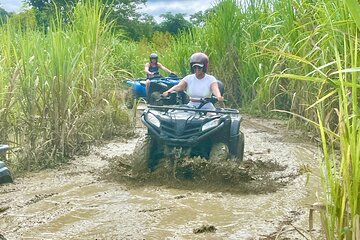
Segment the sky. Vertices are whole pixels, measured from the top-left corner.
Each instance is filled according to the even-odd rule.
[[[163,13],[170,12],[174,14],[179,13],[185,13],[187,17],[194,13],[205,10],[212,7],[215,4],[216,0],[148,0],[146,5],[139,12],[144,12],[150,15],[154,16],[158,22],[161,18],[158,16]],[[0,7],[4,8],[8,12],[17,12],[21,11],[22,0],[0,0]]]
[[[22,2],[22,0],[0,0],[0,6],[8,12],[19,12],[21,8]]]
[[[146,6],[141,10],[140,11],[148,14],[154,16],[157,21],[159,21],[159,15],[163,13],[170,12],[174,14],[179,13],[185,13],[188,18],[190,15],[200,11],[203,11],[209,8],[213,7],[216,1],[214,0],[166,0],[148,0]]]

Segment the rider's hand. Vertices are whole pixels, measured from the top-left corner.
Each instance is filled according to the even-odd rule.
[[[224,101],[224,97],[222,96],[218,97],[217,98],[219,102],[223,102]]]
[[[165,97],[167,97],[169,93],[170,92],[166,91],[161,94]]]

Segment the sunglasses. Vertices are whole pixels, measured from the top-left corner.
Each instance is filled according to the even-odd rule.
[[[204,67],[201,67],[197,65],[196,65],[192,67],[194,68],[192,69],[202,69]]]

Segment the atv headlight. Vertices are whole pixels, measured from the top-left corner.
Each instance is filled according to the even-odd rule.
[[[211,121],[208,122],[202,126],[202,131],[206,131],[207,130],[215,127],[219,125],[221,121],[220,118],[216,118],[218,119],[215,119]]]
[[[149,113],[148,112],[147,119],[148,121],[155,126],[159,128],[160,126],[160,122],[153,114]]]

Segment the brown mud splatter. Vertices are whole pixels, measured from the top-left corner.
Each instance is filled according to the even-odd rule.
[[[158,185],[188,190],[216,191],[247,194],[261,194],[273,192],[284,186],[298,175],[297,173],[290,173],[287,175],[273,176],[273,172],[281,172],[285,170],[287,166],[282,166],[275,162],[269,162],[248,160],[239,162],[239,161],[212,162],[200,157],[180,159],[176,161],[165,158],[161,159],[158,165],[154,171],[142,173],[134,172],[131,163],[133,160],[133,155],[128,155],[124,156],[111,158],[109,166],[102,174],[106,180],[120,182],[129,184],[133,186]]]

